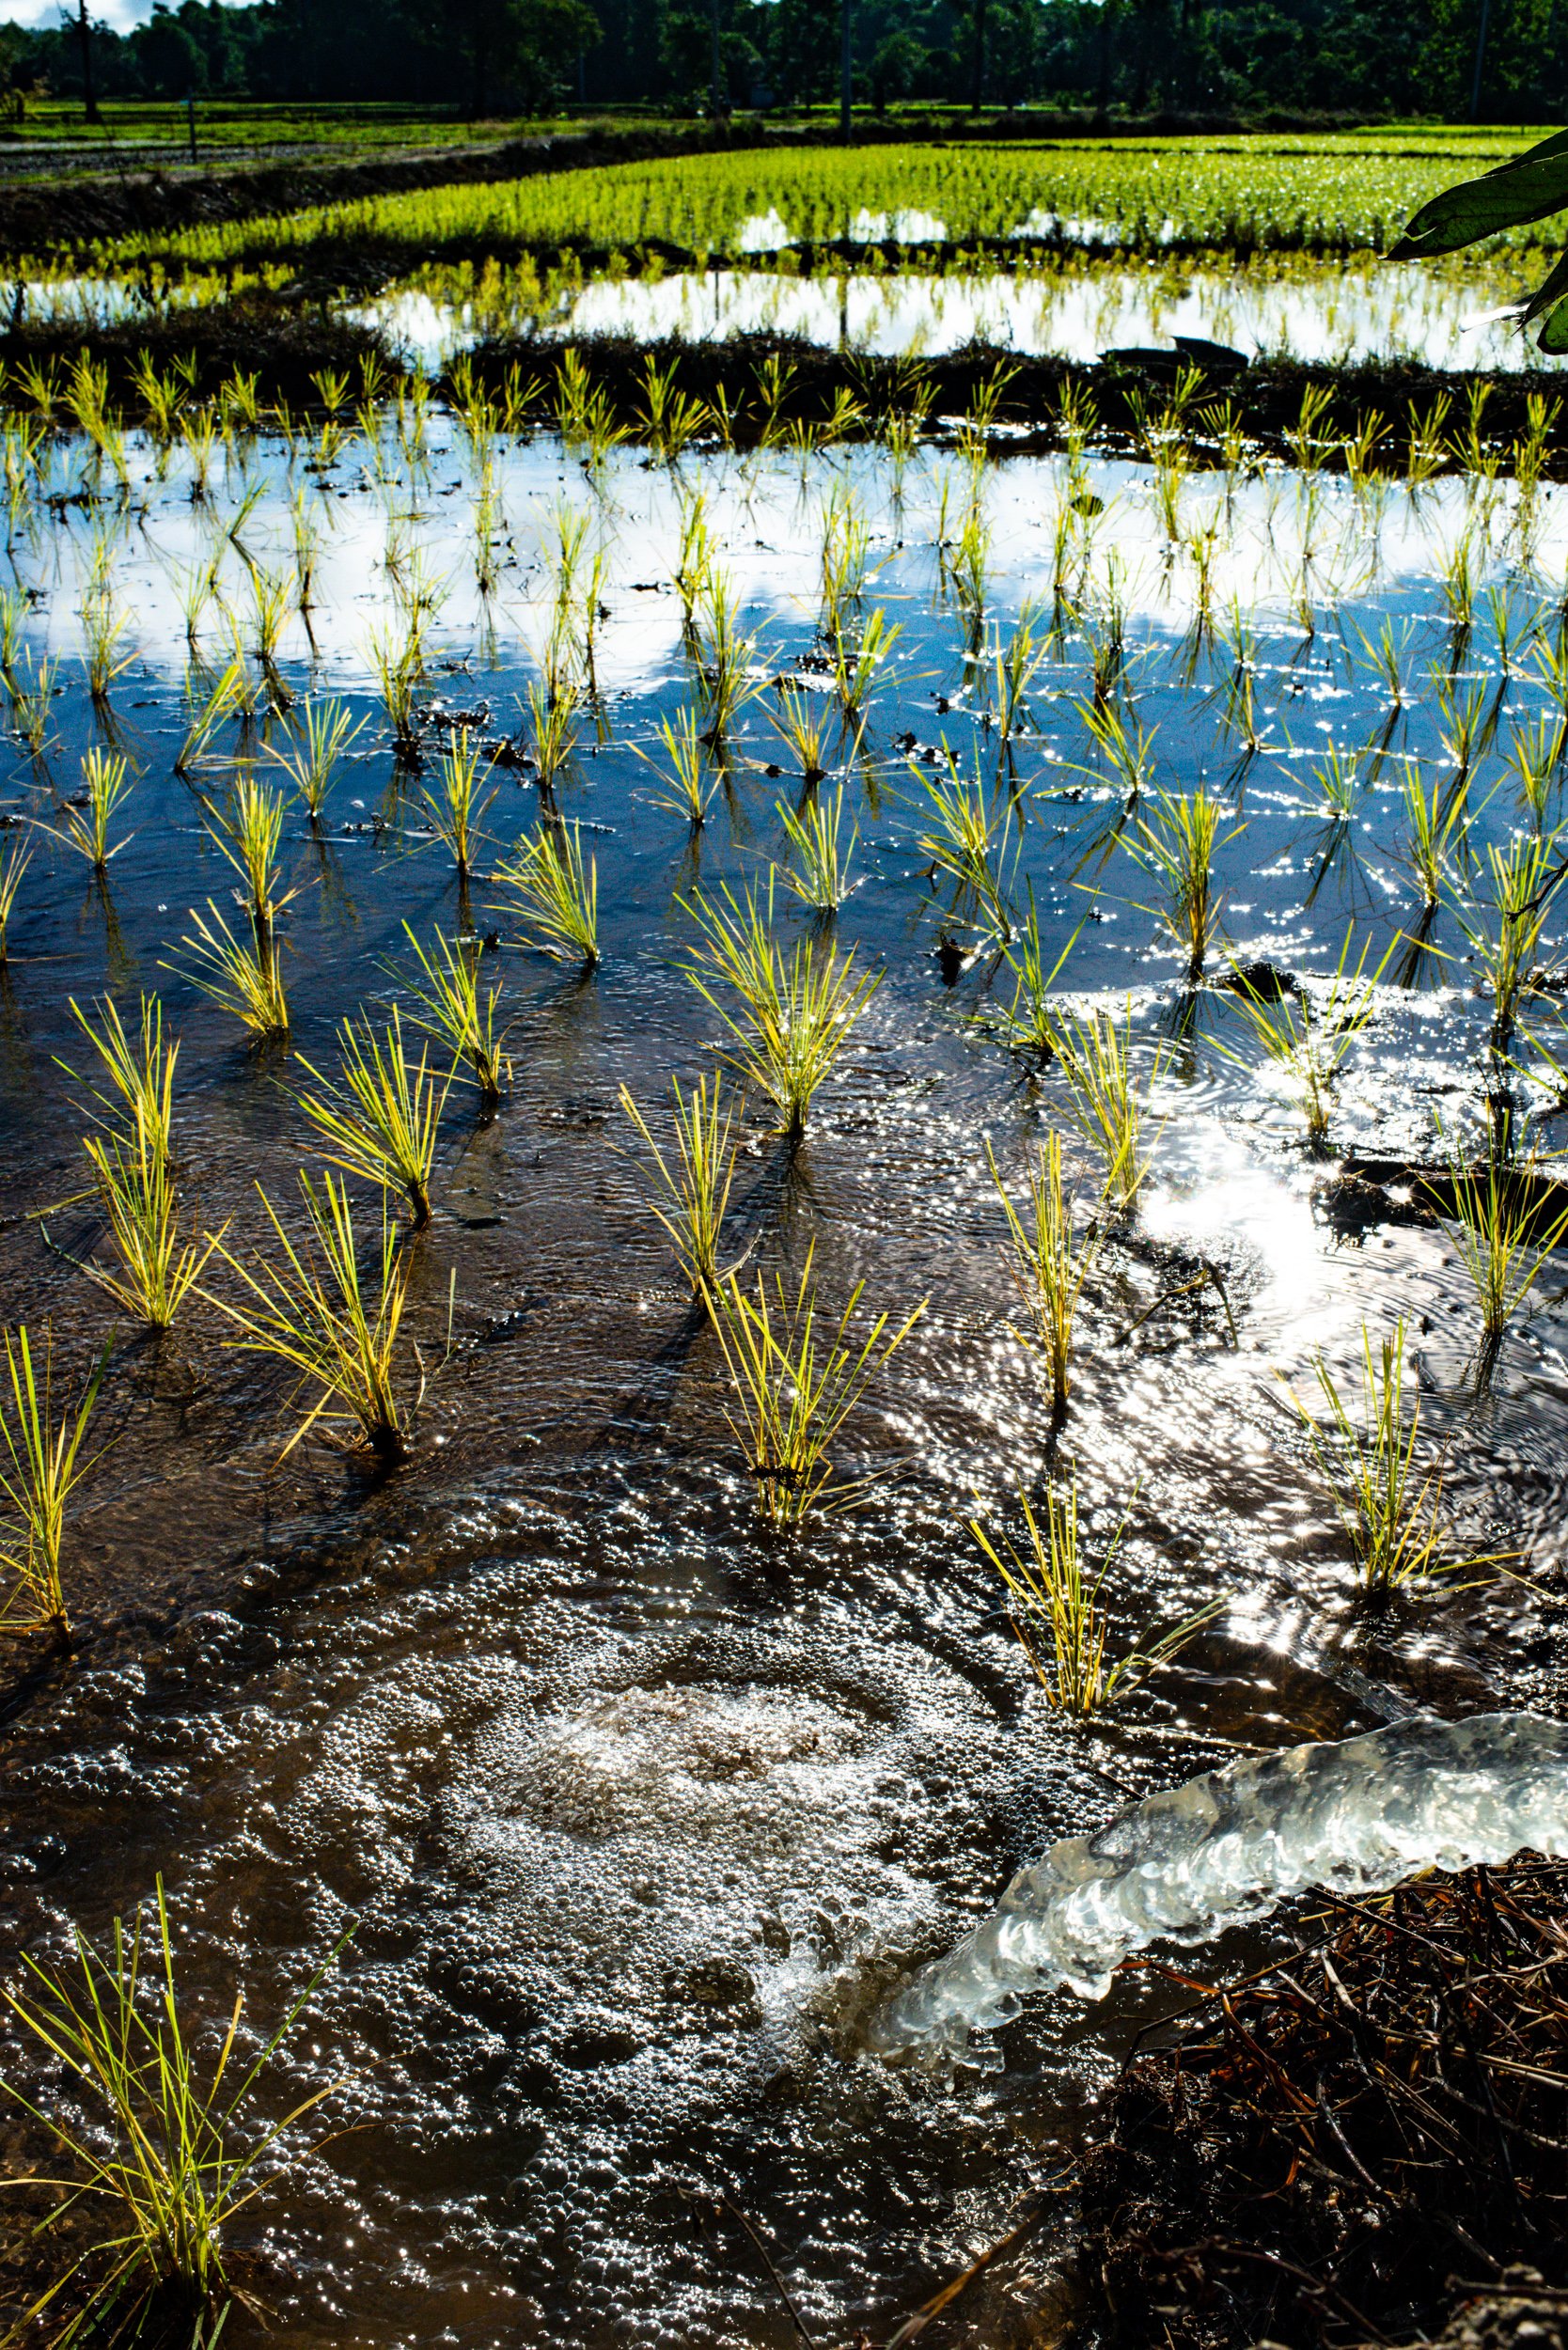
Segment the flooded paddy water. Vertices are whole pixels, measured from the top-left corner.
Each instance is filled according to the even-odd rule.
[[[30,845],[0,987],[0,1323],[52,1324],[60,1380],[112,1352],[66,1562],[75,1655],[29,1651],[3,1730],[5,1934],[55,1955],[167,1880],[189,1998],[224,2020],[237,1982],[267,2018],[352,1921],[354,1936],[315,2001],[296,2068],[345,2126],[256,2217],[253,2287],[292,2342],[782,2344],[796,2329],[742,2214],[819,2341],[891,2326],[1060,2174],[1084,2110],[1147,2009],[1134,1978],[1102,2009],[1037,1999],[957,2070],[890,2065],[867,2045],[870,2022],[913,1966],[949,1946],[1048,1842],[1228,1760],[1401,1718],[1561,1703],[1565,1327],[1557,1258],[1484,1364],[1475,1294],[1450,1228],[1412,1212],[1397,1170],[1481,1147],[1507,1094],[1515,1148],[1558,1143],[1557,907],[1549,893],[1516,1027],[1497,1051],[1485,974],[1510,843],[1557,847],[1568,494],[1496,464],[1424,480],[1074,451],[1010,458],[980,431],[889,449],[583,449],[403,407],[321,442],[237,430],[202,456],[129,438],[124,480],[78,438],[43,440],[10,534],[8,838]],[[431,1378],[406,1464],[381,1475],[294,1434],[291,1379],[225,1344],[222,1314],[195,1295],[162,1340],[138,1335],[80,1268],[110,1255],[80,1140],[97,1119],[93,1054],[69,1007],[154,993],[180,1044],[174,1126],[182,1200],[238,1254],[273,1244],[256,1185],[299,1230],[298,1171],[323,1155],[296,1094],[336,1063],[342,1018],[413,1005],[413,934],[473,937],[503,1001],[512,1074],[494,1117],[451,1086],[407,1312]],[[655,1220],[622,1086],[663,1136],[670,1082],[712,1072],[727,1033],[690,977],[698,908],[799,863],[784,815],[837,805],[850,885],[835,916],[773,893],[775,932],[835,943],[881,978],[793,1143],[752,1089],[726,1239],[746,1273],[813,1270],[824,1308],[924,1314],[835,1449],[870,1484],[855,1511],[770,1530],[727,1413],[725,1364]],[[1128,1019],[1152,1163],[1137,1214],[1112,1222],[1087,1292],[1059,1426],[1019,1321],[988,1150],[1016,1197],[1033,1144],[1058,1131],[1086,1219],[1101,1181],[1061,1064],[1016,1036],[1029,907],[1054,1006]],[[1523,1575],[1428,1576],[1372,1607],[1281,1381],[1356,1380],[1364,1345],[1404,1324],[1408,1382],[1462,1548],[1519,1550]],[[1127,1524],[1105,1597],[1117,1648],[1219,1605],[1172,1664],[1088,1723],[1052,1710],[964,1520],[1018,1526],[1017,1494],[1073,1474],[1096,1543]],[[281,788],[305,707],[337,696],[364,728],[339,757],[316,825],[291,803],[278,853],[289,1037],[259,1047],[193,982],[195,916],[232,897],[213,827],[241,775]],[[1337,966],[1379,975],[1316,1154],[1227,977],[1233,960],[1326,999]],[[495,864],[557,815],[596,867],[600,960],[583,970],[527,950]],[[1220,931],[1193,986],[1162,922],[1145,825],[1200,786],[1219,798]],[[718,632],[753,686],[706,762],[706,821],[680,817],[660,723],[709,709]],[[507,750],[465,883],[422,797],[466,733]],[[1049,2227],[983,2291],[988,2341],[1024,2340],[1058,2291],[1066,2241]],[[122,754],[133,783],[101,873],[59,837],[91,748]],[[1413,791],[1452,814],[1440,904],[1426,906],[1409,840]],[[828,773],[810,784],[770,717],[809,706],[825,721]],[[389,728],[376,657],[416,632],[415,714]],[[539,721],[565,699],[575,742],[547,798],[538,783]],[[942,782],[981,819],[985,854],[965,868],[930,787]],[[244,691],[186,759],[193,719],[231,661]],[[86,670],[109,610],[126,665],[95,698]],[[886,648],[844,709],[833,659],[877,646]],[[1393,1167],[1346,1215],[1339,1161]]]

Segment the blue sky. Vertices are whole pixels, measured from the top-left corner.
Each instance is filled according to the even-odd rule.
[[[30,27],[57,25],[61,21],[60,0],[0,0],[0,22],[8,22]],[[146,20],[151,15],[152,0],[89,0],[89,13],[93,20],[121,31]]]

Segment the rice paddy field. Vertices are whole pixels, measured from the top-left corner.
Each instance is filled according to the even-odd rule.
[[[1278,140],[1264,176],[1219,147],[855,159],[890,306],[874,396],[846,372],[825,418],[795,404],[792,330],[744,337],[745,401],[648,363],[632,411],[606,403],[585,320],[525,365],[499,332],[401,368],[380,344],[290,400],[147,357],[129,390],[87,352],[8,359],[0,614],[0,1560],[5,1562],[3,1933],[31,1960],[0,2042],[8,2177],[91,2177],[97,2199],[18,2185],[0,2234],[0,2292],[29,2342],[104,2307],[162,2341],[362,2345],[883,2343],[1044,2199],[1052,2215],[932,2318],[932,2342],[1061,2340],[1074,2322],[1070,2178],[1087,2111],[1169,1988],[1127,1973],[1105,2003],[1034,1999],[956,2065],[891,2064],[870,2043],[883,2003],[1051,1841],[1227,1760],[1403,1719],[1564,1703],[1564,773],[1568,738],[1568,510],[1555,387],[1432,373],[1401,425],[1312,380],[1264,440],[1227,371],[1069,369],[1026,424],[988,351],[959,404],[939,398],[897,307],[967,280],[940,258],[1069,218],[1117,231],[1028,283],[1087,304],[1123,263],[1170,302],[1152,246],[1240,254],[1275,289],[1313,269],[1349,309],[1403,299],[1359,253],[1456,170],[1437,133],[1315,159]],[[745,224],[772,216],[807,247],[855,241],[843,158],[810,155],[478,189],[168,241],[161,270],[278,267],[355,238],[422,272],[551,246],[643,257],[583,269],[571,301],[653,299],[655,247],[682,247],[694,303],[754,283]],[[193,2285],[147,2216],[167,2186],[105,2169],[151,2109],[211,2258]],[[127,2210],[154,2248],[114,2283]],[[71,264],[105,285],[131,258],[105,250]]]

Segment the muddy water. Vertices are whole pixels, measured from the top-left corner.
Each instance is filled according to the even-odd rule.
[[[419,482],[356,444],[321,478],[262,444],[203,508],[183,477],[137,465],[135,518],[70,503],[14,544],[30,648],[62,652],[53,745],[39,766],[11,745],[6,809],[47,820],[95,732],[75,614],[100,530],[136,650],[111,706],[139,783],[105,886],[39,834],[0,1000],[0,1317],[52,1322],[72,1370],[114,1332],[101,1461],[71,1533],[79,1657],[12,1688],[3,1747],[7,1939],[53,1951],[168,1880],[194,2002],[218,2015],[239,1979],[262,2017],[351,1919],[355,1937],[313,2012],[299,2060],[353,2123],[258,2226],[260,2291],[293,2340],[326,2343],[784,2342],[792,2324],[733,2211],[748,2214],[823,2337],[892,2317],[1005,2228],[1018,2198],[1046,2179],[1138,2010],[1130,1987],[1104,2013],[1044,2001],[999,2036],[996,2068],[950,2077],[890,2071],[862,2052],[864,2017],[912,1961],[945,1946],[1048,1841],[1231,1755],[1434,1708],[1560,1703],[1561,1617],[1517,1584],[1417,1597],[1371,1619],[1353,1605],[1342,1546],[1278,1395],[1320,1345],[1341,1372],[1401,1313],[1463,1528],[1528,1545],[1532,1572],[1558,1574],[1568,1401],[1556,1280],[1509,1337],[1489,1394],[1473,1388],[1474,1308],[1442,1230],[1375,1226],[1353,1244],[1325,1220],[1293,1105],[1255,1069],[1223,996],[1182,1010],[1141,872],[1121,849],[1096,867],[1108,813],[1080,716],[1090,649],[1078,628],[1041,674],[1011,764],[1015,837],[1052,956],[1089,913],[1064,980],[1081,1003],[1132,1001],[1143,1050],[1171,1048],[1143,1232],[1115,1248],[1091,1289],[1061,1448],[1100,1534],[1132,1506],[1112,1612],[1123,1641],[1228,1593],[1229,1610],[1159,1683],[1089,1731],[1059,1725],[1033,1685],[962,1520],[1047,1465],[1039,1384],[1015,1340],[983,1138],[1011,1173],[1047,1122],[1070,1132],[1060,1078],[1008,1058],[980,1019],[999,984],[988,952],[945,985],[938,932],[968,949],[981,927],[922,872],[924,812],[902,741],[997,759],[933,555],[942,461],[917,461],[897,503],[885,459],[693,461],[678,481],[623,451],[596,488],[553,441],[498,449],[502,587],[477,594],[469,454],[441,438]],[[450,1098],[433,1228],[419,1245],[415,1328],[435,1360],[455,1271],[454,1355],[432,1383],[412,1464],[378,1485],[321,1449],[290,1454],[287,1384],[223,1348],[217,1314],[199,1306],[158,1349],[127,1333],[71,1263],[102,1243],[82,1189],[83,1052],[66,1000],[156,988],[180,1038],[179,1138],[192,1201],[247,1246],[263,1231],[254,1179],[286,1206],[310,1139],[290,1092],[348,1010],[388,1003],[410,969],[400,925],[455,927],[457,885],[381,730],[365,646],[390,612],[387,535],[441,578],[430,691],[509,730],[549,624],[551,514],[565,500],[608,546],[595,728],[560,795],[597,854],[604,962],[587,980],[502,948],[516,1083],[493,1124]],[[884,1472],[867,1509],[780,1543],[756,1527],[710,1343],[684,1303],[623,1146],[619,1084],[645,1102],[709,1065],[718,1023],[679,972],[691,889],[756,877],[785,850],[763,703],[744,718],[731,790],[693,842],[636,754],[689,689],[673,571],[680,492],[701,485],[765,675],[813,652],[823,500],[850,487],[874,527],[869,596],[903,625],[845,792],[861,830],[839,933],[886,976],[793,1157],[750,1112],[734,1228],[766,1266],[815,1259],[826,1294],[928,1315],[850,1433],[843,1465]],[[1499,751],[1546,697],[1522,666],[1521,631],[1551,616],[1568,556],[1568,505],[1548,492],[1524,541],[1513,490],[1449,482],[1369,515],[1341,480],[1189,484],[1183,528],[1216,525],[1215,609],[1252,617],[1260,750],[1223,728],[1229,654],[1192,637],[1193,566],[1168,550],[1143,471],[1098,464],[1085,609],[1126,606],[1133,690],[1168,784],[1223,786],[1245,825],[1221,858],[1235,951],[1325,974],[1353,920],[1376,959],[1416,908],[1402,867],[1401,755],[1440,758],[1430,667],[1502,703],[1481,838],[1518,822]],[[178,573],[213,554],[247,636],[247,560],[223,534],[251,482],[263,493],[238,532],[253,564],[283,570],[293,486],[324,534],[312,641],[294,620],[278,660],[290,688],[340,691],[371,723],[335,780],[322,836],[287,826],[292,1054],[255,1053],[180,975],[187,910],[227,885],[173,758],[186,721]],[[1337,1139],[1397,1154],[1477,1127],[1486,1008],[1468,993],[1464,932],[1445,915],[1422,987],[1387,990],[1337,1110]],[[988,477],[996,616],[1048,591],[1059,469],[1030,459]],[[1156,1312],[1175,1242],[1223,1267],[1241,1344],[1213,1309]],[[1008,2340],[1052,2286],[1051,2235],[989,2288],[988,2339]],[[1466,526],[1499,603],[1455,641],[1437,574]],[[1388,753],[1345,823],[1329,822],[1314,765],[1381,738]],[[1413,698],[1392,710],[1361,644],[1390,620]],[[499,847],[533,820],[533,788],[504,774],[488,824]],[[92,497],[90,467],[62,446],[54,486]]]

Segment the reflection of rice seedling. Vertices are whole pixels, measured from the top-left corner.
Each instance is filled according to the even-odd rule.
[[[124,756],[106,754],[96,746],[85,755],[82,761],[83,786],[86,795],[86,810],[66,804],[56,837],[78,851],[100,874],[134,836],[130,835],[111,847],[107,836],[116,812],[133,789]]]
[[[341,1107],[329,1080],[307,1059],[301,1063],[323,1092],[303,1092],[295,1098],[326,1144],[329,1161],[346,1172],[406,1195],[415,1230],[431,1222],[430,1184],[441,1115],[451,1075],[438,1085],[428,1070],[428,1046],[416,1068],[411,1065],[402,1039],[400,1009],[396,1004],[384,1038],[347,1018],[340,1026],[339,1088],[350,1099]]]
[[[1276,1064],[1302,1096],[1309,1145],[1320,1149],[1326,1138],[1333,1093],[1341,1066],[1373,1015],[1373,989],[1392,950],[1391,946],[1370,980],[1362,979],[1369,947],[1364,945],[1355,969],[1346,969],[1353,932],[1347,931],[1339,963],[1320,1007],[1307,990],[1272,998],[1258,993],[1239,965],[1234,972],[1237,997],[1267,1058]]]
[[[579,823],[544,822],[532,838],[521,841],[513,857],[495,866],[494,882],[513,893],[526,929],[523,943],[560,962],[577,962],[591,968],[600,959],[597,921],[597,867],[591,856],[585,867]]]
[[[472,869],[480,838],[478,827],[496,795],[494,790],[481,797],[479,791],[479,742],[473,728],[452,729],[442,753],[439,794],[426,791],[421,796],[436,831],[451,854],[460,875],[466,875]]]
[[[116,1002],[107,996],[97,1008],[102,1026],[97,1028],[73,998],[69,1000],[71,1012],[100,1058],[112,1089],[107,1093],[92,1088],[91,1098],[109,1116],[116,1137],[133,1148],[145,1137],[157,1159],[166,1167],[172,1166],[172,1098],[180,1042],[164,1044],[162,1006],[157,996],[142,994],[139,1036],[133,1043]],[[80,1073],[62,1061],[58,1064],[81,1083]]]
[[[737,1274],[727,1275],[707,1292],[711,1320],[736,1397],[736,1409],[726,1416],[755,1481],[758,1513],[776,1527],[796,1526],[814,1510],[839,1511],[854,1506],[871,1480],[835,1487],[829,1453],[846,1420],[925,1310],[923,1303],[888,1337],[888,1314],[880,1314],[858,1343],[849,1331],[864,1288],[857,1283],[837,1326],[819,1324],[811,1250],[792,1292],[776,1274],[773,1295],[760,1274],[754,1298],[742,1289]]]
[[[694,827],[704,822],[717,782],[709,772],[696,712],[683,708],[674,720],[662,719],[655,731],[668,760],[674,788],[654,795],[653,805],[685,818]],[[651,754],[639,751],[639,755],[654,765]]]
[[[970,1530],[984,1556],[1001,1576],[1009,1591],[1012,1627],[1048,1700],[1062,1712],[1086,1719],[1132,1691],[1176,1653],[1228,1604],[1219,1599],[1146,1647],[1135,1649],[1106,1668],[1105,1652],[1109,1625],[1099,1597],[1119,1551],[1126,1519],[1122,1518],[1092,1578],[1086,1574],[1080,1542],[1076,1481],[1064,1494],[1054,1485],[1047,1489],[1044,1535],[1025,1492],[1018,1495],[1027,1528],[1027,1553],[1022,1553],[1004,1536],[999,1549],[980,1519],[969,1520]]]
[[[814,786],[827,774],[829,765],[827,753],[828,713],[819,697],[803,689],[780,685],[776,709],[768,713],[769,723],[792,756],[807,786]]]
[[[238,2214],[287,2174],[291,2161],[280,2144],[284,2132],[331,2095],[335,2082],[293,2101],[285,2120],[269,2123],[252,2116],[256,2092],[337,1952],[318,1968],[249,2062],[235,2056],[243,1998],[238,1996],[209,2078],[204,2081],[173,1966],[173,1932],[160,1875],[149,1934],[139,1914],[130,1934],[117,1916],[106,1952],[73,1931],[74,1967],[56,1974],[24,1952],[23,1982],[5,1995],[13,2015],[52,2061],[67,2105],[39,2104],[12,2080],[0,2087],[48,2135],[68,2176],[38,2183],[67,2191],[39,2224],[40,2235],[70,2213],[75,2224],[69,2264],[17,2321],[19,2336],[54,2325],[56,2350],[88,2340],[151,2341],[164,2331],[196,2350],[214,2350],[232,2293],[225,2264],[224,2234]],[[78,2306],[74,2317],[62,2321],[54,2306],[63,2294]],[[92,2240],[81,2249],[84,2213]]]
[[[1066,1410],[1074,1324],[1082,1292],[1104,1245],[1091,1227],[1079,1246],[1074,1245],[1073,1198],[1063,1190],[1060,1138],[1052,1131],[1029,1157],[1027,1172],[1027,1199],[1021,1213],[1007,1190],[988,1142],[987,1158],[993,1182],[1007,1216],[1011,1244],[1011,1270],[1024,1302],[1030,1327],[1015,1334],[1043,1356],[1050,1380],[1053,1410],[1058,1416]]]
[[[290,1240],[271,1200],[261,1192],[262,1204],[281,1251],[280,1259],[257,1258],[252,1270],[220,1244],[218,1253],[244,1285],[247,1295],[238,1304],[212,1297],[238,1331],[227,1345],[284,1362],[320,1391],[311,1408],[284,1449],[284,1457],[319,1423],[344,1426],[356,1441],[386,1464],[407,1456],[409,1428],[425,1391],[425,1373],[416,1346],[413,1351],[419,1376],[413,1404],[403,1407],[398,1396],[399,1340],[413,1261],[399,1248],[395,1230],[383,1210],[378,1293],[369,1300],[362,1281],[347,1185],[327,1170],[320,1192],[306,1173],[300,1176],[309,1229],[301,1249]]]
[[[53,1400],[54,1343],[52,1330],[45,1330],[40,1381],[26,1326],[3,1333],[10,1396],[9,1404],[0,1395],[0,1436],[6,1448],[6,1462],[0,1465],[0,1496],[7,1516],[0,1524],[0,1568],[12,1583],[0,1606],[0,1627],[17,1634],[48,1630],[63,1639],[71,1629],[62,1585],[61,1563],[67,1505],[94,1463],[83,1457],[83,1444],[107,1365],[107,1349],[95,1364],[73,1413],[69,1407],[55,1422]]]
[[[721,905],[698,897],[683,905],[698,927],[699,942],[688,977],[718,1012],[740,1045],[731,1064],[773,1101],[781,1113],[783,1131],[793,1137],[804,1131],[810,1100],[830,1073],[857,1018],[881,980],[878,973],[855,975],[855,954],[820,942],[799,940],[787,956],[771,932],[775,888],[771,875],[765,913],[751,890],[739,904],[726,886]],[[732,989],[744,1007],[739,1016],[729,1010],[713,987],[716,980]]]
[[[259,1039],[287,1032],[290,1023],[279,957],[274,944],[263,956],[254,942],[237,939],[212,901],[208,900],[208,919],[196,908],[190,911],[196,936],[182,938],[181,943],[196,958],[196,967],[184,975],[204,994],[232,1014]]]
[[[1545,1261],[1568,1234],[1568,1206],[1555,1214],[1534,1157],[1514,1167],[1490,1157],[1483,1176],[1469,1169],[1456,1156],[1451,1160],[1449,1185],[1452,1202],[1436,1201],[1475,1291],[1481,1310],[1483,1341],[1488,1349],[1495,1350]]]
[[[286,751],[271,745],[267,753],[292,777],[298,796],[305,806],[313,825],[319,822],[326,791],[337,762],[364,728],[366,720],[353,721],[346,704],[332,697],[318,701],[308,700],[298,706],[293,721],[297,733],[293,746]]]
[[[1218,926],[1222,894],[1215,891],[1214,857],[1246,828],[1240,822],[1221,837],[1219,829],[1223,812],[1219,802],[1201,786],[1189,794],[1156,793],[1154,822],[1137,819],[1137,838],[1126,840],[1129,850],[1164,887],[1164,901],[1152,911],[1168,932],[1184,963],[1184,975],[1190,985],[1200,979],[1205,958]]]
[[[797,815],[783,799],[776,803],[776,811],[795,854],[796,866],[780,869],[785,885],[806,904],[822,913],[833,913],[850,893],[849,865],[859,833],[855,825],[846,845],[839,838],[843,804],[843,785],[832,794],[822,798],[812,797]]]
[[[1105,1198],[1124,1212],[1134,1209],[1152,1154],[1139,1155],[1147,1104],[1134,1088],[1132,1013],[1130,998],[1121,1026],[1107,1010],[1096,1010],[1086,1019],[1068,1017],[1050,1026],[1050,1042],[1073,1090],[1072,1114],[1082,1134],[1103,1157],[1105,1168]],[[1166,1065],[1165,1048],[1155,1044],[1146,1091],[1152,1092]]]
[[[19,840],[13,840],[8,846],[4,861],[0,863],[0,969],[4,969],[8,958],[8,924],[24,873],[31,859],[31,851]]]
[[[1381,1342],[1375,1361],[1371,1338],[1363,1325],[1358,1420],[1321,1355],[1312,1365],[1328,1411],[1321,1419],[1289,1390],[1348,1543],[1362,1587],[1370,1595],[1383,1594],[1438,1570],[1496,1562],[1482,1559],[1443,1559],[1440,1468],[1420,1476],[1417,1465],[1420,1415],[1419,1392],[1407,1423],[1403,1403],[1405,1324],[1402,1319]]]
[[[998,815],[993,815],[980,770],[964,778],[945,742],[943,747],[945,772],[929,774],[912,760],[909,770],[920,783],[935,820],[933,827],[918,836],[917,848],[933,875],[943,871],[987,912],[1004,939],[1012,936],[1013,916],[1001,867],[1011,838],[1011,806],[1005,802]]]
[[[744,1104],[721,1104],[721,1084],[716,1077],[700,1079],[688,1097],[682,1095],[678,1080],[672,1080],[673,1129],[670,1157],[662,1152],[628,1088],[621,1086],[619,1096],[623,1109],[651,1158],[655,1173],[649,1181],[651,1212],[670,1238],[679,1265],[696,1294],[705,1294],[721,1281],[718,1249],[740,1148],[739,1120]]]
[[[183,1299],[198,1278],[217,1241],[214,1236],[181,1238],[169,1161],[144,1125],[128,1142],[112,1135],[85,1137],[84,1147],[97,1177],[100,1198],[120,1262],[118,1274],[86,1261],[79,1267],[135,1319],[156,1332],[169,1328]]]
[[[496,1010],[502,993],[498,984],[481,995],[478,984],[479,955],[477,942],[460,941],[455,946],[436,932],[433,956],[428,955],[406,922],[402,926],[427,980],[427,990],[413,990],[413,1001],[420,1008],[415,1024],[425,1033],[447,1044],[461,1062],[466,1062],[485,1110],[493,1109],[500,1101],[503,1083],[510,1082],[511,1072],[496,1025]]]

